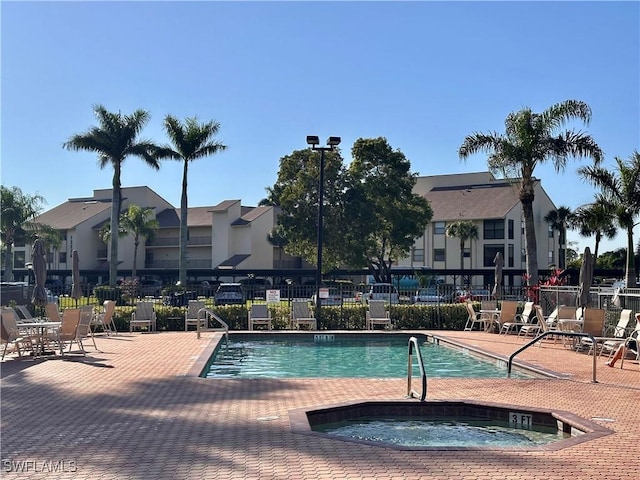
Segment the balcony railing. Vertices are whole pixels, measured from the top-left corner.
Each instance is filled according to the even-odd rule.
[[[151,262],[145,262],[145,268],[170,269],[174,269],[179,268],[179,260],[155,260]],[[203,259],[196,259],[192,260],[187,260],[187,268],[212,268],[211,264],[211,260]]]
[[[162,237],[160,238],[155,238],[152,240],[147,240],[146,246],[149,247],[179,246],[180,241],[180,237]],[[210,246],[212,243],[212,236],[193,236],[188,239],[187,245],[192,246]]]

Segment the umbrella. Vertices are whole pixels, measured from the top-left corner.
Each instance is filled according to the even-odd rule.
[[[73,250],[72,255],[72,285],[71,298],[75,299],[77,304],[78,299],[82,296],[82,292],[80,284],[79,259],[77,250]]]
[[[577,306],[584,308],[591,304],[590,288],[593,281],[593,259],[589,247],[586,247],[583,255],[583,259],[580,271],[579,280],[579,287],[577,301]]]
[[[501,252],[497,252],[494,259],[495,269],[495,282],[492,294],[497,301],[501,298],[502,269],[504,264],[504,260]]]
[[[35,285],[32,297],[32,303],[37,306],[42,306],[46,305],[48,301],[48,297],[45,285],[47,275],[46,254],[44,243],[41,239],[36,239],[33,246],[32,253],[32,261],[35,280]]]

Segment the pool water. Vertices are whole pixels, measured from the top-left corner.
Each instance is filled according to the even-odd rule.
[[[205,370],[201,376],[209,378],[407,378],[408,336],[392,336],[360,337],[334,335],[319,337],[323,340],[315,340],[314,336],[269,338],[243,337],[235,340],[232,334],[228,345],[222,344],[214,353]],[[502,378],[506,377],[506,366],[495,361],[486,361],[446,347],[423,342],[420,346],[427,377],[486,377]],[[420,375],[415,353],[413,375]],[[517,373],[511,376],[525,376]]]
[[[538,426],[533,429],[516,428],[505,422],[470,419],[429,420],[414,418],[393,419],[389,418],[362,418],[312,427],[314,431],[326,433],[339,437],[362,441],[367,441],[405,447],[519,447],[544,445],[561,440],[570,436],[555,428]]]

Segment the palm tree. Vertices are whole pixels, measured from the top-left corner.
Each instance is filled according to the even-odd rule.
[[[636,285],[635,257],[634,253],[633,230],[637,218],[640,214],[640,155],[639,151],[634,151],[627,162],[616,156],[617,172],[604,168],[595,166],[579,168],[578,173],[601,190],[601,194],[596,197],[598,202],[602,204],[607,211],[612,212],[620,227],[626,230],[627,236],[626,286],[630,288]]]
[[[464,220],[466,221],[458,221],[447,224],[445,232],[448,237],[453,238],[459,238],[460,242],[460,269],[464,268],[463,264],[465,244],[467,240],[473,240],[478,238],[478,226],[472,221]]]
[[[137,156],[144,160],[148,165],[157,170],[160,168],[157,159],[158,147],[149,140],[138,140],[137,137],[150,118],[150,114],[143,110],[136,110],[130,115],[124,115],[107,111],[102,105],[96,105],[93,110],[100,126],[95,126],[85,133],[73,135],[63,146],[67,149],[77,151],[83,150],[98,153],[98,163],[101,169],[110,164],[114,170],[112,185],[112,199],[110,223],[110,232],[119,231],[119,222],[121,203],[121,168],[127,156]],[[115,286],[117,279],[118,253],[118,235],[111,235],[109,239],[110,249],[109,281],[111,286]]]
[[[43,197],[37,194],[34,195],[24,194],[19,187],[10,187],[0,186],[0,202],[1,206],[0,223],[0,238],[5,249],[5,256],[4,277],[5,281],[13,281],[13,267],[14,263],[13,252],[13,246],[16,239],[23,238],[28,241],[31,234],[37,232],[38,226],[32,221],[42,212],[45,201]]]
[[[164,147],[160,152],[160,157],[171,158],[183,162],[183,170],[180,212],[180,239],[179,280],[182,285],[186,285],[187,273],[187,249],[188,231],[187,227],[188,201],[187,195],[188,173],[188,166],[190,162],[206,156],[212,156],[228,147],[212,139],[218,133],[220,126],[219,122],[198,123],[197,118],[186,118],[184,124],[171,115],[166,115],[164,123],[165,130],[174,148]]]
[[[509,114],[505,120],[505,133],[501,134],[494,132],[486,134],[476,133],[466,137],[458,152],[461,159],[465,159],[471,155],[480,152],[489,152],[488,164],[490,171],[502,173],[505,178],[512,178],[518,187],[518,192],[523,211],[526,247],[526,267],[529,285],[538,285],[538,273],[537,250],[533,206],[536,180],[534,176],[535,167],[540,164],[551,161],[558,172],[563,171],[569,157],[591,157],[597,165],[601,161],[602,152],[591,136],[571,130],[559,131],[567,121],[574,119],[582,120],[586,125],[591,119],[591,109],[586,103],[574,100],[569,100],[553,105],[541,113],[533,113],[529,107]]]
[[[607,211],[602,203],[594,203],[589,205],[578,207],[575,211],[570,223],[571,227],[578,230],[579,234],[584,237],[588,237],[595,236],[595,244],[593,258],[595,263],[598,257],[599,247],[601,241],[603,237],[611,240],[616,236],[617,230],[614,224],[614,218],[611,212]]]
[[[282,251],[288,242],[285,236],[281,233],[280,229],[276,227],[269,232],[267,236],[267,240],[270,244],[278,249],[278,257],[277,268],[282,268]]]
[[[561,270],[566,268],[566,231],[568,223],[571,221],[573,214],[570,208],[565,206],[560,206],[555,210],[551,210],[544,218],[545,221],[550,224],[553,229],[559,231],[559,257],[558,266]]]
[[[133,204],[128,207],[127,211],[121,216],[120,223],[121,228],[125,233],[134,235],[134,250],[132,272],[132,277],[136,277],[137,259],[137,253],[141,237],[150,240],[154,237],[159,225],[158,221],[154,218],[149,218],[153,213],[153,208],[143,208]]]

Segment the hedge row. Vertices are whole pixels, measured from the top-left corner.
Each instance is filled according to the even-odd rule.
[[[399,329],[414,330],[429,329],[462,330],[468,318],[468,314],[464,304],[445,304],[441,305],[394,305],[390,307],[390,315],[395,327]],[[365,326],[365,318],[367,307],[363,305],[347,305],[343,306],[326,306],[322,308],[319,328],[323,330],[363,330]],[[160,305],[155,305],[157,331],[175,331],[184,330],[185,307],[176,307]],[[210,309],[228,324],[230,330],[247,330],[248,310],[245,305],[230,305],[228,306],[215,306]],[[290,309],[287,305],[270,305],[269,309],[271,313],[273,328],[279,330],[289,329]],[[114,318],[116,326],[119,331],[128,331],[131,314],[136,308],[132,306],[117,306]]]

